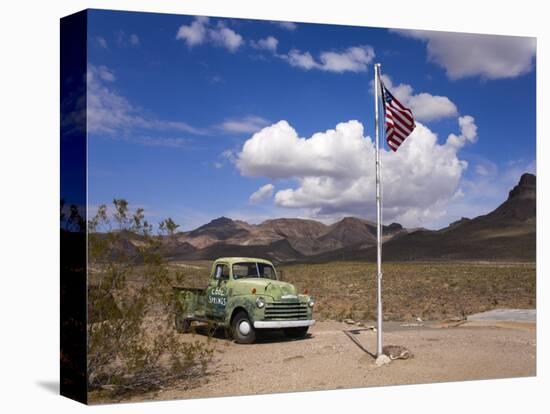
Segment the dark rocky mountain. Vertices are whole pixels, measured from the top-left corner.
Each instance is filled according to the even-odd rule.
[[[440,230],[432,231],[423,229],[393,238],[383,244],[383,260],[392,261],[433,260],[485,260],[534,261],[536,257],[536,177],[531,174],[524,174],[517,185],[510,191],[507,200],[490,213],[471,219],[463,218]],[[313,261],[342,260],[354,260],[363,259],[374,261],[376,257],[376,246],[364,248],[357,246],[349,246],[308,259]]]
[[[220,217],[192,231],[178,233],[175,238],[167,239],[162,249],[164,254],[171,259],[182,260],[214,259],[221,256],[252,256],[269,258],[277,262],[319,262],[337,260],[365,260],[374,261],[376,257],[376,227],[374,222],[354,217],[346,217],[335,223],[328,225],[312,220],[293,218],[271,219],[255,225],[225,217]],[[435,260],[535,260],[536,244],[536,177],[531,174],[524,174],[517,185],[509,193],[508,199],[491,213],[471,219],[462,218],[437,231],[422,229],[406,229],[396,222],[383,227],[383,258],[388,261]],[[131,243],[139,243],[138,238],[129,237],[123,250],[131,249]]]
[[[176,260],[213,260],[220,257],[234,256],[257,257],[265,258],[273,261],[276,263],[288,262],[305,259],[303,255],[292,247],[288,240],[283,239],[274,242],[268,245],[246,245],[248,246],[217,243],[209,246],[203,249],[197,249],[173,256],[172,258]]]

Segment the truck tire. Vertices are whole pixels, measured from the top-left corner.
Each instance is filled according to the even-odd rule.
[[[232,335],[236,342],[240,344],[250,344],[254,342],[256,338],[256,333],[252,323],[249,318],[246,312],[240,310],[233,319],[231,326],[232,330]]]
[[[182,333],[186,333],[190,332],[191,328],[191,322],[190,320],[185,318],[181,315],[176,313],[175,322],[177,332]]]
[[[284,334],[289,338],[296,339],[304,338],[307,335],[308,329],[307,325],[306,327],[287,328],[283,329]]]

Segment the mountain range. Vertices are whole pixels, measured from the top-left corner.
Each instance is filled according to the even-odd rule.
[[[214,259],[223,256],[247,256],[268,258],[276,262],[321,262],[337,260],[365,260],[374,261],[376,257],[376,226],[373,222],[355,217],[346,217],[335,223],[328,225],[314,220],[293,218],[270,219],[257,225],[224,217],[220,217],[191,231],[177,233],[175,238],[165,244],[164,255],[174,260]],[[423,228],[407,229],[396,222],[383,227],[383,260],[394,261],[431,260],[482,260],[497,261],[508,260],[534,261],[536,256],[536,177],[531,174],[524,174],[517,185],[510,191],[507,200],[490,213],[470,219],[463,218],[440,230],[428,230]]]

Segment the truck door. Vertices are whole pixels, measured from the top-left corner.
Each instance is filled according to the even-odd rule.
[[[227,282],[229,279],[229,265],[221,263],[215,266],[214,273],[210,279],[206,294],[206,315],[211,318],[223,320],[225,317],[225,310],[227,302]]]

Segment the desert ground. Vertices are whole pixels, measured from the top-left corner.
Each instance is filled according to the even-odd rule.
[[[218,335],[211,339],[201,332],[184,335],[188,340],[210,341],[216,350],[214,361],[203,381],[190,386],[186,383],[176,384],[157,392],[139,396],[134,400],[193,398],[349,388],[409,384],[535,376],[536,372],[536,330],[534,321],[509,322],[505,321],[476,321],[461,323],[400,323],[390,322],[385,324],[384,343],[405,346],[415,355],[412,359],[396,360],[385,366],[376,366],[373,354],[376,350],[376,334],[368,325],[364,327],[333,321],[324,321],[316,324],[307,338],[300,340],[288,340],[276,334],[265,334],[258,343],[250,345],[239,345]],[[349,331],[365,349],[364,351],[346,335],[344,331]]]
[[[220,328],[213,337],[198,325],[195,333],[178,335],[182,342],[205,341],[216,351],[205,376],[199,380],[173,383],[157,391],[122,397],[120,401],[135,401],[186,398],[194,398],[409,384],[536,376],[536,323],[534,318],[536,269],[534,263],[386,263],[384,269],[384,345],[402,345],[412,352],[413,358],[395,361],[380,367],[375,364],[376,333],[373,329],[376,310],[374,264],[361,262],[334,262],[325,264],[289,265],[280,267],[284,280],[294,283],[300,291],[306,289],[317,299],[314,316],[317,321],[305,339],[289,340],[279,333],[264,333],[254,345],[239,345],[226,338]],[[205,287],[210,262],[171,263],[174,269],[184,273],[185,286]],[[522,309],[506,314],[484,313],[496,309]],[[91,400],[96,403],[113,401],[92,393]]]

